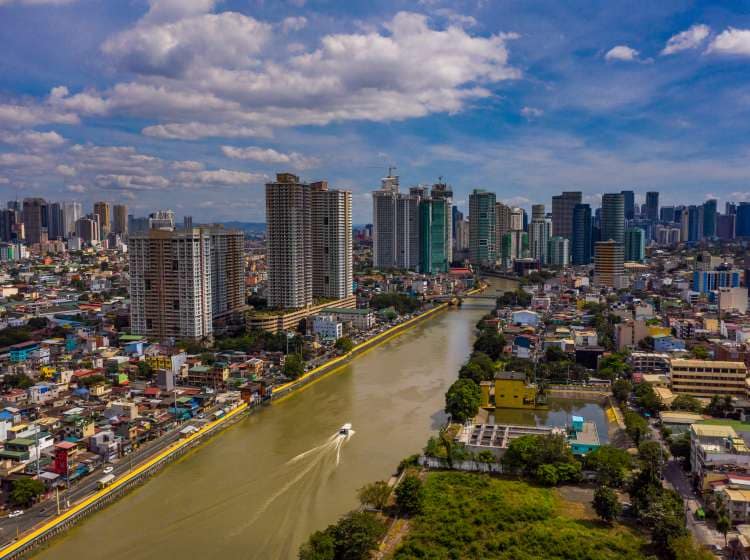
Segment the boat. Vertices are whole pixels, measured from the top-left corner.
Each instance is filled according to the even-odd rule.
[[[345,423],[339,430],[339,434],[342,435],[349,435],[351,431],[352,427],[352,423]]]

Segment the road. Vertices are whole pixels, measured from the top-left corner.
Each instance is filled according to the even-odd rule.
[[[0,544],[5,545],[11,542],[18,536],[49,520],[57,514],[55,495],[51,499],[47,499],[25,510],[23,515],[13,519],[6,517],[0,518]],[[134,451],[113,463],[113,474],[117,479],[142,462],[161,451],[176,441],[181,437],[180,430],[189,425],[198,426],[205,421],[196,420],[178,426],[173,430],[154,440],[147,442]],[[60,492],[60,507],[61,511],[88,497],[98,489],[98,480],[104,475],[102,467],[90,473],[80,482]]]

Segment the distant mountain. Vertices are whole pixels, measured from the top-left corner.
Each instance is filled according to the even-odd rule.
[[[245,222],[233,221],[226,222],[219,222],[227,228],[235,229],[239,229],[247,233],[253,234],[264,233],[266,230],[266,223]]]

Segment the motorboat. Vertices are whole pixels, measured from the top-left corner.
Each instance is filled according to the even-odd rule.
[[[352,428],[352,424],[350,423],[345,423],[339,430],[339,434],[342,435],[347,435],[347,437],[350,433]]]

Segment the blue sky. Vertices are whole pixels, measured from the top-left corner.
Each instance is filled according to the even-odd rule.
[[[0,0],[0,198],[39,195],[55,200],[127,202],[138,215],[161,207],[202,220],[264,220],[263,184],[278,171],[294,171],[306,179],[328,179],[332,185],[353,190],[355,223],[370,221],[370,195],[389,165],[396,165],[404,186],[447,178],[461,206],[472,188],[488,188],[513,205],[549,204],[552,194],[578,188],[595,205],[603,192],[660,190],[663,204],[698,203],[712,196],[724,201],[750,200],[750,117],[750,15],[745,2],[465,0],[373,1],[293,0]]]

